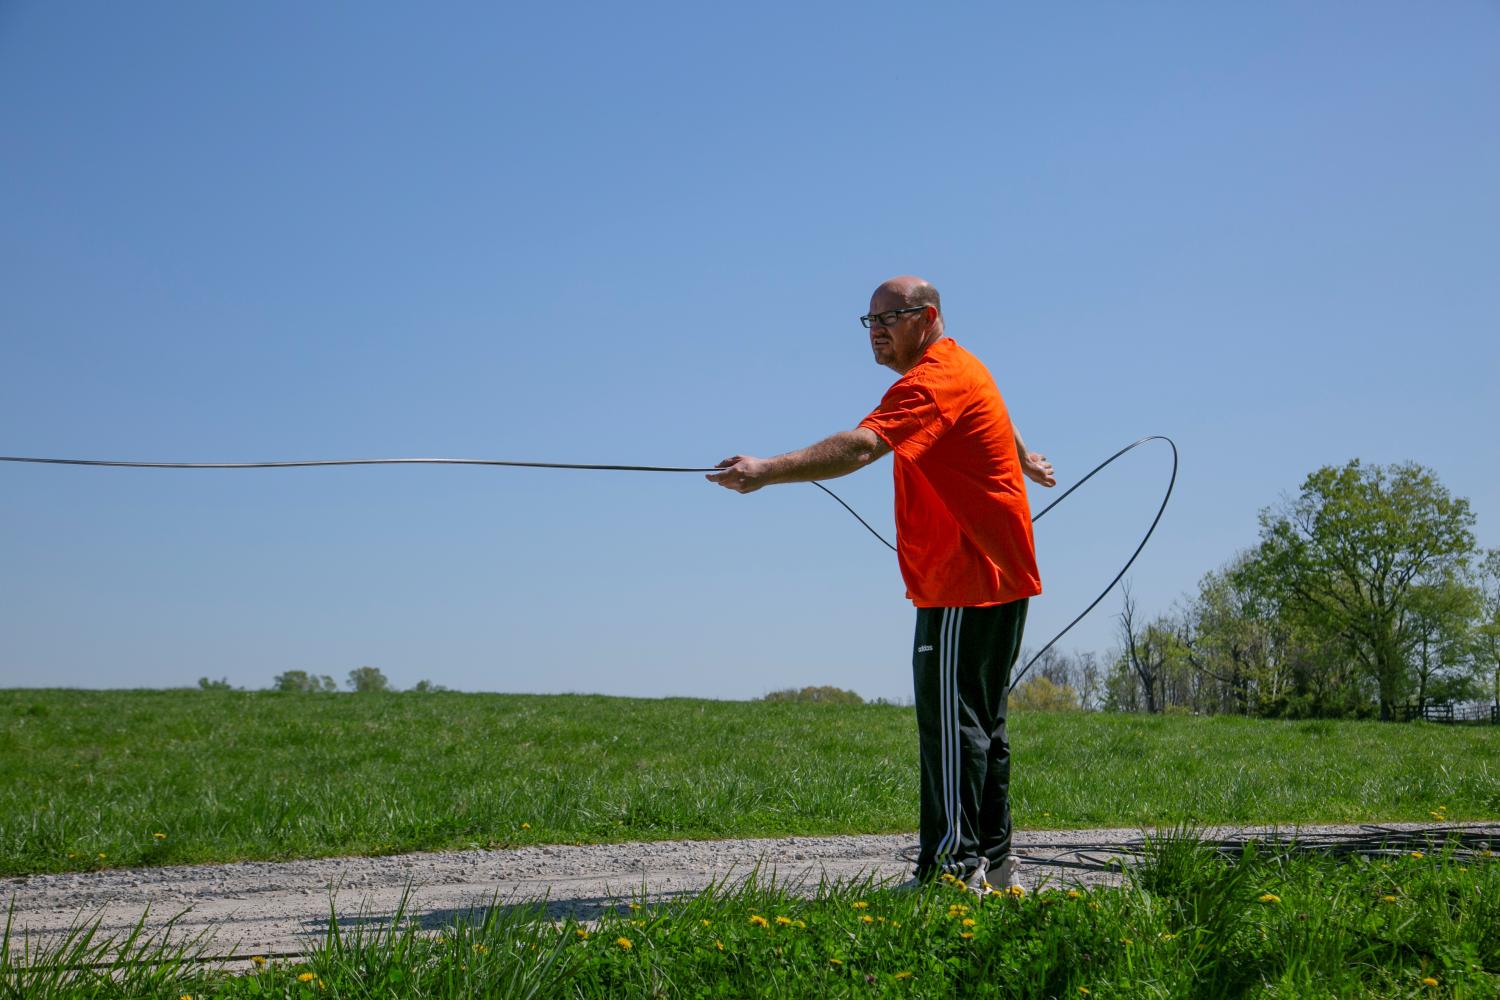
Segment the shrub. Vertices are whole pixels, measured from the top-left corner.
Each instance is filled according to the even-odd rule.
[[[1014,710],[1058,711],[1079,710],[1082,706],[1077,692],[1071,685],[1055,683],[1044,676],[1035,676],[1022,683],[1010,696],[1009,705]]]
[[[290,670],[275,677],[273,681],[273,690],[300,693],[332,692],[338,690],[335,683],[329,675],[314,676],[303,670]]]
[[[771,692],[763,696],[760,700],[768,702],[803,702],[837,704],[863,704],[865,700],[854,691],[825,685],[816,687],[810,686],[799,689],[791,688]]]
[[[360,693],[371,692],[382,692],[391,690],[389,682],[385,676],[378,668],[367,666],[361,666],[349,672],[347,685],[354,691]]]

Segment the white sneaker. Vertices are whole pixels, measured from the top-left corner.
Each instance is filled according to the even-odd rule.
[[[1003,892],[1013,896],[1024,896],[1026,891],[1019,877],[1020,857],[1008,854],[994,871],[994,885],[990,886],[991,891],[998,892]]]

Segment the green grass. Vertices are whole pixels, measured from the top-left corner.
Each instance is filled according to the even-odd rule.
[[[918,894],[873,889],[867,884],[825,886],[810,900],[770,884],[711,891],[690,899],[608,912],[592,927],[546,921],[535,908],[495,906],[442,928],[428,928],[400,913],[387,927],[334,929],[310,955],[231,976],[193,963],[194,949],[138,939],[123,950],[127,963],[108,969],[79,968],[122,950],[80,928],[71,941],[18,958],[0,941],[0,994],[47,1000],[146,996],[208,998],[542,997],[587,1000],[623,997],[1032,997],[1039,998],[1500,997],[1500,863],[1442,854],[1374,862],[1248,852],[1233,862],[1212,856],[1185,834],[1159,842],[1122,888],[1079,892],[1054,888],[1020,898],[998,895],[978,901],[960,887],[935,885]]]
[[[541,843],[912,831],[916,824],[915,715],[900,707],[468,694],[300,695],[257,692],[0,690],[0,874],[240,859],[266,859]],[[1223,822],[1424,821],[1441,806],[1450,820],[1500,817],[1500,729],[1346,722],[1277,722],[1230,719],[1071,714],[1017,714],[1012,720],[1014,818],[1024,828]]]

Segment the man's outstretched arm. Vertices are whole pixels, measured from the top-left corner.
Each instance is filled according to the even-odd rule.
[[[768,485],[829,479],[847,475],[864,467],[889,452],[890,448],[878,435],[863,426],[837,433],[803,449],[764,459],[749,456],[735,455],[718,463],[716,467],[724,471],[706,475],[707,480],[742,493],[749,493]]]

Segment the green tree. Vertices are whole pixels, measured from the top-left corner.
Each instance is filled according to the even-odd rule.
[[[854,691],[827,685],[822,686],[810,686],[799,689],[791,688],[770,692],[763,696],[762,701],[773,702],[787,701],[838,704],[864,704],[864,699]]]
[[[1500,705],[1500,549],[1488,550],[1479,566],[1476,578],[1479,606],[1477,624],[1472,633],[1472,654],[1477,673],[1487,675],[1490,696],[1494,704]]]
[[[435,683],[426,679],[418,681],[410,691],[417,693],[423,693],[446,692],[448,688],[440,684]]]
[[[233,690],[226,677],[218,680],[213,680],[206,676],[199,678],[198,683],[199,690]]]
[[[1419,587],[1435,583],[1462,567],[1475,551],[1474,518],[1466,499],[1452,497],[1431,471],[1413,463],[1365,467],[1356,459],[1341,467],[1325,466],[1306,478],[1299,495],[1260,512],[1261,538],[1255,561],[1260,589],[1275,597],[1282,611],[1324,637],[1336,638],[1375,683],[1382,718],[1389,719],[1412,685],[1408,658],[1417,640],[1413,604]]]
[[[351,690],[359,693],[374,692],[382,692],[391,690],[389,682],[383,673],[377,668],[369,666],[361,666],[349,672],[347,683]]]
[[[1069,683],[1058,684],[1046,676],[1039,674],[1025,679],[1009,697],[1009,707],[1013,710],[1059,711],[1078,710],[1083,706],[1078,692]]]
[[[1475,647],[1475,627],[1481,611],[1481,595],[1478,589],[1455,576],[1448,577],[1413,588],[1410,625],[1413,638],[1412,662],[1416,683],[1415,697],[1420,705],[1430,700],[1447,701],[1468,699],[1474,695],[1474,679],[1471,672]]]
[[[337,690],[337,686],[329,675],[314,676],[303,670],[291,670],[276,676],[273,680],[273,689],[278,691],[304,693],[332,692]]]

